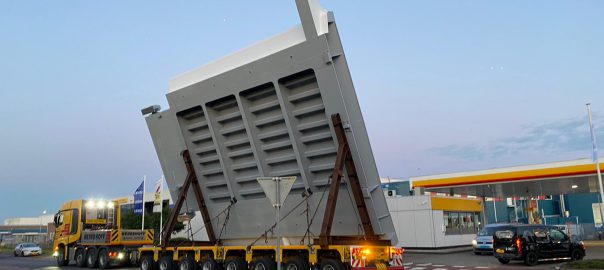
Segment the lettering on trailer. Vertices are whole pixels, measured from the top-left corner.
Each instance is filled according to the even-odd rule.
[[[122,230],[121,233],[121,241],[125,242],[130,241],[145,241],[146,239],[146,232],[142,230]]]
[[[82,243],[110,243],[111,231],[83,231],[82,234],[81,239]]]

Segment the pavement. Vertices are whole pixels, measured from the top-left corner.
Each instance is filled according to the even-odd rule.
[[[491,255],[476,255],[470,251],[465,251],[461,252],[454,252],[443,254],[409,253],[403,255],[405,270],[471,270],[494,269],[509,270],[513,269],[526,270],[548,270],[559,269],[565,262],[552,262],[542,263],[533,267],[526,266],[521,262],[512,261],[507,265],[502,265]],[[72,264],[66,267],[61,268],[57,267],[54,258],[49,256],[25,257],[14,257],[10,254],[2,253],[0,256],[0,270],[7,270],[46,269],[81,269]],[[604,259],[604,245],[588,245],[586,259]],[[111,268],[116,270],[127,269],[139,269],[136,267],[128,268]]]

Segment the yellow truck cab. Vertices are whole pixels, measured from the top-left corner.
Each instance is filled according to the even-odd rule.
[[[129,264],[137,264],[137,249],[144,245],[149,245],[153,243],[154,235],[154,230],[122,230],[120,222],[121,216],[121,205],[125,200],[85,200],[79,199],[64,203],[54,217],[55,232],[53,242],[53,254],[56,258],[58,266],[67,266],[71,260],[79,267],[99,267],[104,269],[114,265]]]

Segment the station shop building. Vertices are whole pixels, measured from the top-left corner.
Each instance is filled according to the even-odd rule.
[[[589,159],[566,161],[465,172],[398,179],[382,178],[382,188],[387,198],[399,240],[398,245],[413,249],[433,249],[469,246],[476,233],[486,224],[515,222],[537,224],[560,225],[573,237],[581,239],[597,239],[602,237],[602,222],[600,216],[600,201],[595,164]]]

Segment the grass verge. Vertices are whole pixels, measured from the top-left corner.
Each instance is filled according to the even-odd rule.
[[[592,260],[588,260],[574,261],[566,263],[565,268],[574,269],[604,269],[604,260],[600,259],[590,259]]]

